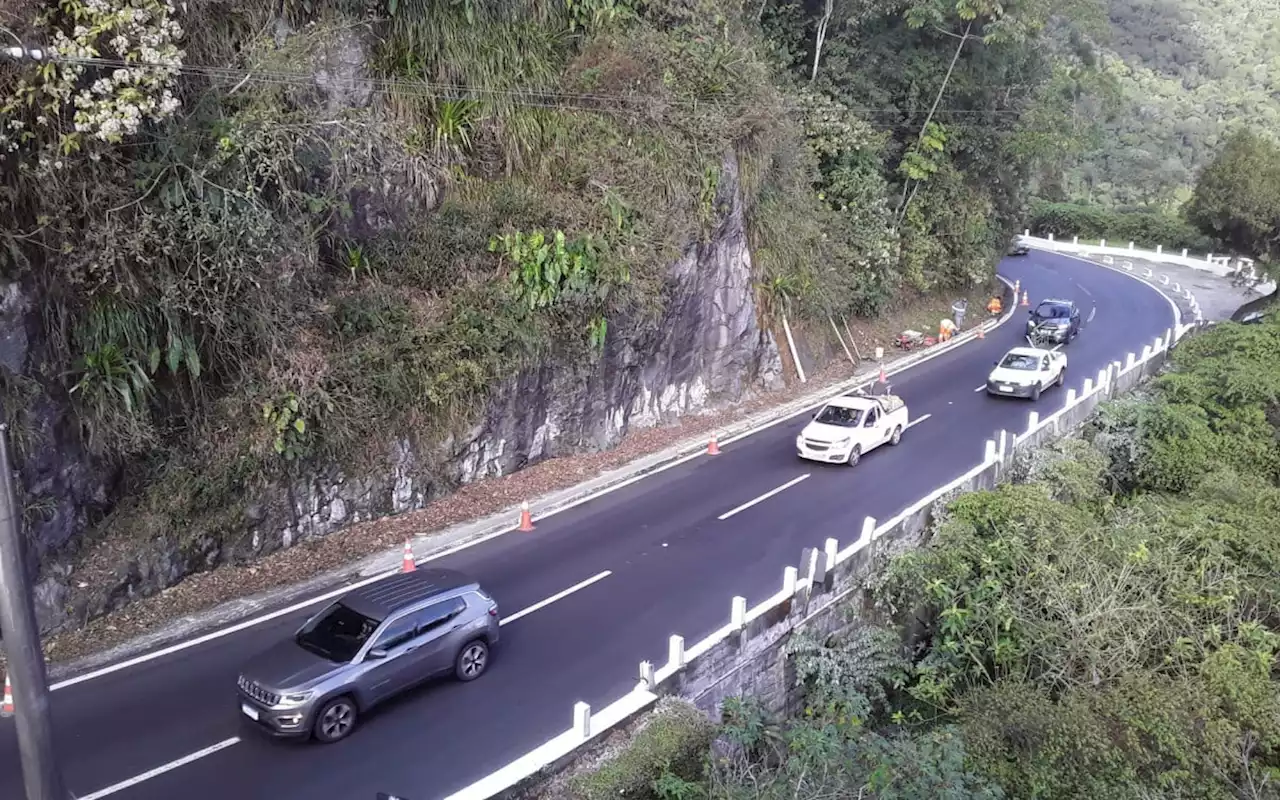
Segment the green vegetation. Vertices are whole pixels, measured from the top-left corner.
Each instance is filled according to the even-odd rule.
[[[1280,500],[1280,322],[1223,325],[1185,341],[1173,354],[1173,368],[1137,395],[1103,406],[1081,440],[1066,440],[1022,458],[1015,483],[960,497],[947,508],[926,548],[896,557],[874,589],[881,628],[864,621],[828,641],[792,641],[789,652],[805,697],[803,714],[790,720],[765,719],[750,699],[728,705],[715,756],[652,783],[648,797],[753,798],[828,797],[904,798],[1280,798],[1280,539],[1274,535]]]
[[[1095,205],[1037,202],[1032,205],[1027,227],[1040,237],[1052,234],[1059,239],[1075,236],[1089,240],[1106,240],[1119,246],[1125,246],[1132,240],[1138,248],[1152,249],[1158,244],[1170,251],[1185,248],[1193,252],[1201,253],[1213,251],[1216,243],[1215,238],[1204,234],[1182,218],[1166,212],[1149,208],[1113,209]]]
[[[1087,91],[1074,93],[1076,112],[1088,119],[1106,118],[1093,146],[1065,160],[1063,172],[1048,177],[1038,193],[1050,201],[1083,201],[1109,206],[1149,205],[1171,211],[1188,201],[1200,170],[1210,163],[1230,133],[1242,124],[1273,131],[1280,128],[1280,16],[1273,5],[1256,2],[1225,3],[1214,0],[1113,0],[1108,4],[1110,31],[1094,33],[1089,62],[1098,65],[1100,77],[1078,87]]]
[[[87,443],[103,462],[125,465],[129,496],[104,523],[104,531],[140,536],[239,537],[238,510],[255,487],[331,463],[359,466],[383,457],[393,437],[437,441],[474,421],[493,387],[530,365],[591,363],[618,332],[645,331],[665,310],[669,268],[688,248],[713,236],[734,190],[742,201],[763,324],[783,313],[816,321],[884,313],[905,299],[983,284],[1022,214],[1027,177],[1085,135],[1065,124],[1060,83],[1092,74],[1079,58],[1046,50],[1043,30],[1097,14],[1085,1],[1051,10],[1041,3],[831,3],[818,10],[784,0],[742,5],[721,0],[535,0],[254,2],[175,5],[168,0],[46,2],[18,33],[73,59],[93,53],[120,70],[68,60],[0,67],[3,266],[44,308],[43,362],[34,370],[45,393],[71,402]],[[364,69],[373,86],[349,82]]]
[[[1228,139],[1221,151],[1200,175],[1186,214],[1198,227],[1224,242],[1237,251],[1257,256],[1272,271],[1280,257],[1280,143],[1243,128]]]

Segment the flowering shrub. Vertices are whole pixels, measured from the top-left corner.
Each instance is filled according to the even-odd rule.
[[[184,33],[175,18],[177,11],[170,0],[61,0],[57,7],[42,14],[36,26],[47,38],[47,60],[36,62],[34,74],[21,79],[0,110],[7,119],[0,127],[0,154],[15,151],[20,145],[36,139],[41,128],[58,137],[58,146],[64,154],[82,149],[86,137],[114,144],[136,134],[144,121],[162,121],[172,116],[180,104],[172,89],[183,64],[184,52],[178,44]],[[24,108],[35,117],[25,122],[16,117]]]

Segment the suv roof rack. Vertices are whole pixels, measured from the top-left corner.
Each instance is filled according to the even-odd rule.
[[[403,608],[438,595],[473,584],[473,580],[457,571],[437,568],[428,568],[395,575],[354,590],[340,599],[342,604],[365,616],[380,621]]]

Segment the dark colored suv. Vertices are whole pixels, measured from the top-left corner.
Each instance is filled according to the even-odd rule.
[[[1056,299],[1046,299],[1029,312],[1030,317],[1026,325],[1026,335],[1038,344],[1049,343],[1068,343],[1078,335],[1080,330],[1080,312],[1077,306],[1071,301]]]
[[[392,576],[349,592],[306,622],[291,639],[278,644],[248,662],[238,678],[240,712],[272,736],[313,738],[326,743],[340,741],[352,732],[361,713],[431,679],[451,674],[461,681],[472,681],[484,672],[490,660],[490,648],[498,644],[500,630],[497,604],[475,581],[453,570],[421,569]]]
[[[1029,246],[1023,241],[1021,237],[1015,237],[1011,242],[1006,255],[1013,256],[1029,255],[1030,250]]]

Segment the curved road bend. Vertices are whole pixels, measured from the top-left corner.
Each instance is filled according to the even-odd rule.
[[[69,787],[76,796],[128,800],[296,798],[300,800],[370,800],[380,791],[415,800],[436,800],[472,782],[568,728],[575,700],[600,708],[635,686],[638,661],[664,662],[668,635],[679,632],[690,645],[727,621],[731,596],[744,595],[753,606],[779,589],[783,566],[797,563],[802,548],[835,536],[843,546],[857,536],[865,516],[888,519],[924,494],[970,469],[981,460],[984,441],[1003,429],[1022,430],[1032,409],[1044,416],[1063,406],[1065,390],[1050,390],[1037,403],[991,398],[979,390],[993,361],[1022,340],[1022,312],[990,336],[890,379],[917,421],[896,448],[880,448],[854,469],[797,461],[792,441],[808,419],[804,414],[725,447],[719,458],[699,458],[539,522],[535,533],[508,533],[435,562],[476,575],[509,617],[606,571],[610,574],[504,625],[504,639],[488,674],[474,683],[427,686],[369,715],[353,737],[332,747],[268,741],[240,722],[233,684],[243,659],[293,631],[314,607],[57,691],[53,701],[58,748]],[[1141,349],[1174,323],[1171,306],[1154,287],[1103,267],[1033,250],[1030,256],[1005,260],[1000,271],[1029,290],[1032,304],[1048,296],[1075,300],[1087,321],[1070,354],[1067,388],[1078,389],[1109,362]],[[0,798],[22,797],[14,725],[0,720]],[[719,517],[804,475],[808,477],[723,520]]]

